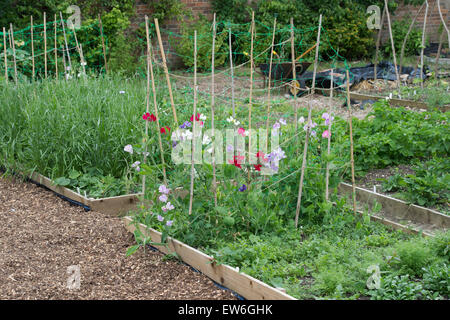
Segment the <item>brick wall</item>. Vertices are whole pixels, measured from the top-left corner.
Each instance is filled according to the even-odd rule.
[[[162,25],[160,22],[160,28],[166,32],[161,32],[161,37],[166,54],[166,58],[170,68],[182,67],[182,62],[181,58],[171,53],[174,49],[173,47],[169,47],[169,32],[174,33],[170,36],[172,45],[176,37],[174,36],[180,32],[180,25],[176,18],[166,21]],[[212,20],[213,16],[213,9],[210,0],[180,0],[185,6],[189,10],[196,16],[200,14],[205,15],[207,19]],[[145,22],[145,15],[149,16],[149,22],[153,23],[152,13],[151,10],[147,4],[141,0],[136,0],[135,3],[136,16],[133,20],[131,26],[132,30],[138,28],[140,23]],[[157,39],[152,39],[153,46],[155,54],[160,58],[159,53],[159,47]]]
[[[437,0],[428,0],[429,5],[428,12],[427,20],[426,33],[430,42],[435,43],[439,42],[439,35],[438,31],[441,24],[441,20],[438,9],[437,4]],[[404,21],[409,25],[416,14],[420,8],[420,6],[405,5],[401,5],[391,16],[392,22],[397,21]],[[440,0],[441,9],[444,19],[447,17],[447,26],[449,23],[450,15],[446,15],[450,10],[450,0]],[[425,13],[425,6],[416,20],[415,27],[422,30],[424,21]],[[389,38],[388,26],[386,21],[383,27],[383,41],[387,41]]]

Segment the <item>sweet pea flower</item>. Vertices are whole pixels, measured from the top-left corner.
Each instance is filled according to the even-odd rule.
[[[315,137],[317,134],[315,130],[312,130],[311,132],[311,136]]]
[[[171,127],[166,126],[164,127],[162,127],[160,128],[160,132],[164,134],[169,133],[171,129],[169,128]]]
[[[118,94],[124,94],[126,92],[122,90],[118,92],[120,93]]]
[[[169,220],[166,222],[166,226],[170,226],[168,227],[172,226],[173,222],[173,220]]]
[[[147,121],[154,122],[156,121],[156,116],[153,114],[151,114],[147,112],[148,113],[143,114],[142,118]]]
[[[181,129],[185,129],[191,127],[192,124],[188,121],[186,121],[181,125],[180,126]]]
[[[247,191],[247,188],[245,184],[243,184],[242,187],[241,186],[238,190],[241,192],[245,191],[246,189]]]
[[[160,215],[157,216],[158,221],[162,222],[164,219],[165,218]]]
[[[136,171],[140,171],[140,167],[139,166],[141,162],[139,161],[134,162],[131,166],[131,167],[136,168]]]
[[[133,149],[132,145],[128,144],[130,145],[126,145],[124,148],[124,151],[129,153],[132,154],[133,154]]]
[[[301,116],[298,121],[298,123],[302,124],[303,123],[305,122],[305,118],[302,116]]]
[[[170,190],[164,185],[160,185],[159,190],[160,193],[164,194],[168,194]]]
[[[331,132],[327,130],[325,130],[322,135],[323,138],[327,138],[331,137]]]
[[[212,140],[206,135],[204,135],[203,138],[202,144],[205,145],[209,144],[209,142],[210,144]]]
[[[165,203],[166,201],[167,203],[168,198],[166,194],[162,194],[159,198],[160,201]]]
[[[275,122],[274,126],[273,124],[273,129],[275,129],[276,130],[280,128],[281,126],[279,122]]]

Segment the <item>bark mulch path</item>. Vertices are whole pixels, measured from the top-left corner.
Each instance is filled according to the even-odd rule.
[[[134,236],[126,231],[120,219],[107,216],[97,212],[86,212],[81,208],[59,198],[53,193],[30,183],[26,183],[13,179],[0,177],[0,299],[184,299],[188,300],[211,299],[236,299],[230,291],[220,289],[210,279],[178,261],[170,260],[163,261],[163,253],[147,250],[140,250],[129,258],[125,256],[127,248],[134,244]],[[81,282],[80,289],[69,289],[67,285],[68,277],[68,267],[74,265],[80,266]]]

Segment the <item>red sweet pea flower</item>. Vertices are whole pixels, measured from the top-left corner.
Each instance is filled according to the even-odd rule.
[[[160,132],[164,134],[169,133],[171,129],[169,128],[171,127],[165,126],[167,127],[162,127],[160,128]]]
[[[234,155],[233,160],[229,160],[229,163],[232,164],[237,167],[241,169],[242,169],[241,164],[242,158],[244,157],[239,156],[235,156]]]
[[[200,119],[200,113],[197,113],[196,117],[195,118],[196,121],[199,121]],[[194,115],[192,115],[190,119],[191,123],[193,121]]]
[[[257,171],[261,171],[261,169],[262,165],[260,164],[256,164],[258,165],[254,165],[255,170]]]
[[[261,160],[263,160],[265,162],[269,161],[267,160],[269,159],[265,158],[265,154],[263,152],[259,151],[258,151],[256,155],[258,157],[256,158],[261,158]]]
[[[144,118],[142,119],[148,121],[152,122],[156,121],[156,118],[154,114],[151,114],[147,112],[148,113],[143,114],[142,118]]]

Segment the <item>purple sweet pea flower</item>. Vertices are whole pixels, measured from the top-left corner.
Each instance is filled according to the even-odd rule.
[[[160,215],[158,215],[157,218],[158,221],[162,222],[164,219],[165,218]]]
[[[241,186],[238,190],[241,192],[245,191],[246,189],[247,191],[247,188],[245,184],[243,184],[242,187]]]
[[[166,222],[166,226],[170,226],[168,227],[172,226],[173,222],[173,220],[169,220]]]
[[[163,194],[167,194],[169,193],[169,189],[164,185],[160,185],[159,190],[159,192]]]
[[[165,203],[166,201],[167,203],[168,198],[166,194],[162,194],[159,198],[160,201]]]
[[[181,126],[180,124],[180,128],[183,129],[191,127],[192,125],[189,121],[185,121]]]
[[[279,122],[277,122],[273,125],[273,129],[279,129],[281,126]]]

